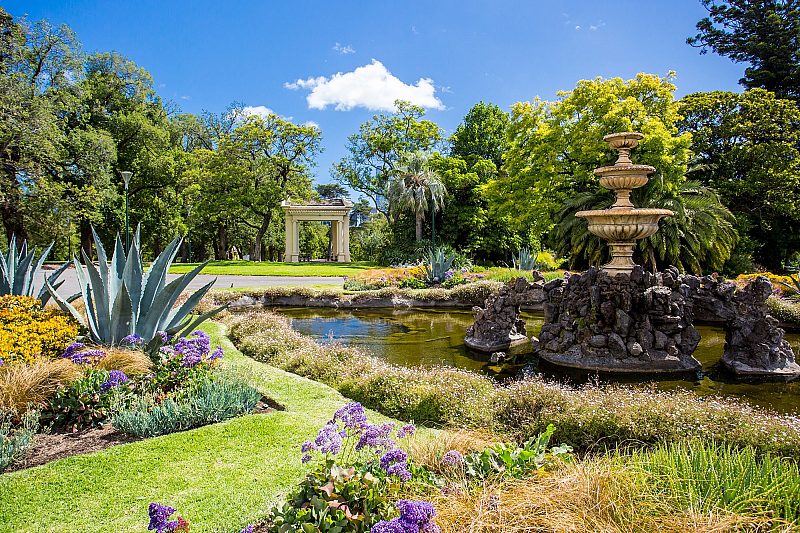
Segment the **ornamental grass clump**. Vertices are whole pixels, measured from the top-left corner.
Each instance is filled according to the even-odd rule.
[[[651,474],[655,487],[678,501],[685,508],[698,513],[710,513],[720,509],[739,514],[768,517],[778,524],[792,524],[800,528],[800,473],[796,460],[782,458],[769,454],[760,454],[750,446],[741,449],[702,440],[693,440],[689,442],[662,444],[651,451],[635,454],[631,462]]]
[[[32,364],[0,365],[0,410],[11,411],[21,414],[32,408],[43,407],[50,398],[60,389],[79,379],[83,375],[80,367],[68,360],[62,359],[42,360]]]

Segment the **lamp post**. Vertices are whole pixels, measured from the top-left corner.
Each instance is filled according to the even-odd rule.
[[[192,263],[191,235],[190,232],[190,220],[191,212],[193,207],[190,203],[187,207],[187,220],[186,218],[187,226],[187,231],[186,242],[188,250],[188,263]]]
[[[132,176],[132,172],[128,171],[122,171],[121,175],[124,181],[125,187],[125,235],[126,251],[130,251],[129,230],[129,186],[130,180]]]

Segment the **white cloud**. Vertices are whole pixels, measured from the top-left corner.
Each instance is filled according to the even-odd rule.
[[[436,88],[431,78],[420,78],[414,85],[406,84],[395,76],[379,61],[373,59],[371,63],[357,68],[353,72],[337,73],[329,78],[323,76],[305,79],[299,79],[294,82],[283,84],[286,89],[306,89],[311,91],[306,98],[310,109],[325,109],[331,104],[337,111],[347,111],[357,107],[363,107],[370,110],[393,111],[395,100],[404,100],[428,109],[444,109],[444,104],[435,96]]]
[[[267,119],[271,114],[275,114],[273,110],[262,105],[257,106],[247,106],[242,109],[242,111],[246,116],[250,116],[254,115],[262,117],[263,119]]]
[[[356,50],[352,46],[348,45],[343,45],[338,42],[331,48],[338,53],[344,55],[353,54]]]
[[[309,127],[313,127],[321,131],[322,131],[322,129],[320,125],[317,122],[310,120],[303,123],[303,126]]]
[[[576,31],[580,31],[581,30],[581,26],[580,25],[576,25],[575,28]]]
[[[184,100],[190,100],[191,98],[192,97],[187,95],[183,95],[179,97],[181,98],[179,99]]]

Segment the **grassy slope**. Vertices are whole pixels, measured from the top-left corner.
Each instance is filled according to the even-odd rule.
[[[202,274],[219,275],[253,275],[276,276],[320,276],[324,277],[337,276],[348,276],[375,267],[375,263],[365,262],[341,263],[310,262],[294,263],[270,262],[256,262],[239,260],[241,261],[212,261],[202,270]],[[187,272],[196,267],[198,263],[172,264],[170,273],[179,274]]]
[[[264,515],[270,504],[302,477],[303,469],[299,461],[299,444],[313,435],[346,400],[331,388],[246,358],[223,335],[223,325],[207,322],[203,328],[212,335],[213,341],[225,348],[227,365],[247,376],[258,388],[287,407],[285,412],[246,416],[223,423],[116,447],[93,454],[68,458],[39,467],[0,476],[0,531],[59,532],[144,531],[147,525],[147,507],[151,500],[169,504],[190,521],[193,532],[212,531],[237,531],[246,524]],[[386,420],[378,415],[370,414],[376,420]]]

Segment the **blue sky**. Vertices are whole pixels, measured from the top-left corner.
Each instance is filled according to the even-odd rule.
[[[172,1],[25,1],[3,1],[3,7],[16,17],[26,15],[33,21],[46,18],[55,23],[67,23],[75,30],[86,51],[117,51],[150,70],[161,97],[176,102],[184,112],[221,111],[234,100],[258,109],[262,106],[297,122],[312,121],[322,127],[324,151],[315,170],[319,182],[328,182],[331,164],[345,154],[346,138],[366,120],[395,95],[409,96],[430,108],[429,117],[451,133],[472,105],[481,100],[495,103],[507,110],[514,102],[540,97],[551,100],[559,90],[570,90],[578,80],[599,76],[631,78],[638,72],[664,73],[675,69],[679,95],[702,90],[740,90],[738,82],[744,67],[712,54],[702,55],[684,42],[705,12],[698,0],[448,1],[305,1],[278,2]]]

